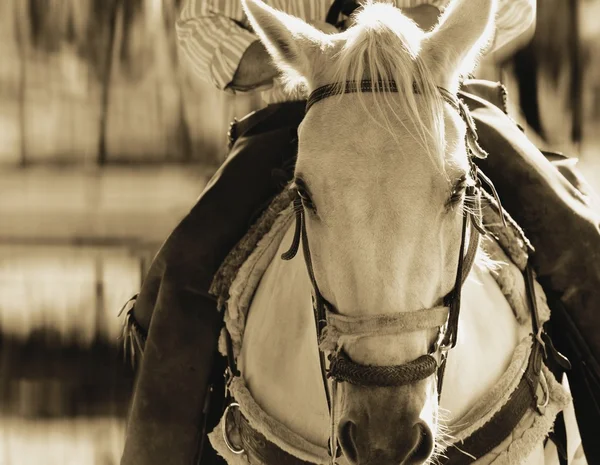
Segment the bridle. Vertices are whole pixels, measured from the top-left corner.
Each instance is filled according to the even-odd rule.
[[[290,249],[280,257],[287,261],[295,257],[301,244],[308,273],[313,289],[313,308],[319,352],[321,372],[332,424],[330,451],[333,460],[339,453],[336,438],[332,398],[338,383],[343,382],[364,386],[381,387],[408,385],[425,379],[436,373],[438,397],[441,395],[448,351],[456,345],[461,304],[461,289],[473,265],[481,236],[486,234],[481,224],[481,179],[489,184],[498,202],[499,198],[490,182],[477,168],[473,161],[473,157],[484,158],[488,155],[478,144],[475,125],[466,105],[446,89],[438,87],[441,97],[457,111],[467,126],[466,139],[472,184],[467,187],[466,195],[473,199],[473,208],[463,213],[460,248],[454,288],[443,298],[443,306],[407,312],[361,317],[352,317],[341,315],[334,306],[321,293],[315,277],[306,228],[305,214],[300,195],[296,192],[294,200],[295,220],[295,231]],[[439,328],[437,337],[429,352],[406,364],[391,366],[366,366],[352,361],[343,350],[340,341],[350,338],[358,338],[376,334],[397,334],[429,328]],[[317,103],[331,96],[346,93],[371,92],[384,88],[386,92],[399,92],[396,83],[392,81],[365,81],[349,81],[342,87],[338,84],[325,85],[314,90],[309,96],[306,107],[306,113]],[[327,368],[325,351],[330,352]],[[332,388],[330,393],[328,379],[332,379]],[[469,226],[469,238],[467,246],[467,230]],[[418,94],[418,90],[414,85],[414,91]],[[335,453],[331,446],[335,444]]]

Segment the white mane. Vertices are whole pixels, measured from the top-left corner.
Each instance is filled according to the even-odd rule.
[[[403,15],[400,10],[389,4],[369,2],[355,14],[355,24],[343,33],[345,40],[342,47],[335,55],[331,67],[334,83],[340,86],[340,92],[345,90],[347,81],[371,80],[372,86],[368,94],[373,95],[379,119],[367,111],[363,91],[358,94],[360,103],[375,123],[383,126],[396,140],[396,132],[388,116],[390,114],[407,129],[426,151],[436,166],[443,172],[444,160],[444,131],[442,101],[437,89],[433,74],[427,67],[419,55],[422,40],[426,35],[414,22]],[[389,81],[395,82],[399,93],[389,92]]]

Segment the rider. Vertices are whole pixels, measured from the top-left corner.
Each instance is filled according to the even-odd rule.
[[[272,89],[263,94],[264,100],[270,103],[290,100],[278,85],[277,71],[264,47],[256,35],[250,30],[239,0],[185,0],[177,27],[177,33],[181,50],[192,70],[200,80],[211,81],[219,89],[229,93]],[[535,24],[536,0],[500,0],[496,22],[496,32],[492,46],[487,53],[494,62],[499,63],[511,55],[532,37]],[[326,0],[304,0],[290,3],[279,0],[266,2],[281,10],[289,9],[288,13],[301,18],[326,32],[336,32],[335,28],[324,21],[331,2]],[[429,29],[436,23],[440,12],[451,0],[396,0],[392,2],[424,29]],[[337,24],[342,28],[348,23],[347,19]]]
[[[199,78],[211,81],[220,89],[230,93],[261,90],[269,106],[231,125],[230,154],[191,210],[170,235],[155,258],[129,316],[130,323],[146,343],[130,414],[122,465],[217,463],[211,448],[202,448],[206,428],[209,385],[218,385],[212,363],[220,363],[219,357],[215,357],[218,334],[222,325],[222,316],[217,310],[215,299],[208,292],[214,273],[237,241],[244,235],[252,221],[292,176],[296,152],[296,130],[304,115],[304,103],[284,94],[279,84],[276,70],[262,44],[250,29],[239,0],[184,0],[177,31],[180,47],[189,65]],[[500,62],[531,37],[535,20],[535,0],[500,0],[496,36],[487,56]],[[304,19],[325,32],[336,32],[335,26],[324,22],[333,3],[329,0],[270,0],[272,6]],[[432,28],[448,1],[395,0],[395,4],[424,29]],[[348,22],[348,17],[339,11],[331,21],[343,29]],[[332,8],[352,6],[353,2],[335,0]]]

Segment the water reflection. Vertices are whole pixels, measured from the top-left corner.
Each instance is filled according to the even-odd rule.
[[[114,465],[119,463],[124,441],[124,421],[122,417],[107,416],[99,418],[34,419],[14,418],[3,419],[0,423],[0,462],[9,465]]]
[[[125,420],[133,385],[133,369],[123,361],[118,340],[121,324],[115,313],[119,305],[138,289],[147,255],[121,247],[26,247],[0,246],[0,321],[2,332],[0,343],[0,391],[1,399],[0,440],[0,463],[8,465],[51,465],[55,464],[102,465],[117,464],[123,447]]]

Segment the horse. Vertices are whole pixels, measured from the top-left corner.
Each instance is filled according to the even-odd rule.
[[[461,459],[447,463],[559,463],[544,441],[557,414],[571,404],[569,393],[541,363],[541,325],[550,317],[543,293],[527,265],[526,237],[510,236],[523,247],[511,254],[497,240],[512,223],[495,198],[484,194],[473,157],[483,156],[468,109],[456,96],[463,76],[471,72],[493,34],[497,0],[456,0],[446,9],[434,30],[425,33],[391,4],[368,2],[355,14],[353,25],[342,33],[326,34],[298,19],[270,7],[259,0],[241,0],[249,21],[281,71],[289,92],[308,99],[306,115],[298,130],[298,151],[294,180],[265,214],[260,237],[252,239],[254,247],[233,278],[228,293],[221,349],[230,359],[228,392],[232,400],[209,440],[229,464],[316,463],[399,465],[443,462],[453,447]],[[525,408],[507,436],[476,457],[465,449],[469,436],[489,425],[516,391],[533,396],[533,405]],[[272,461],[262,451],[279,450]]]

